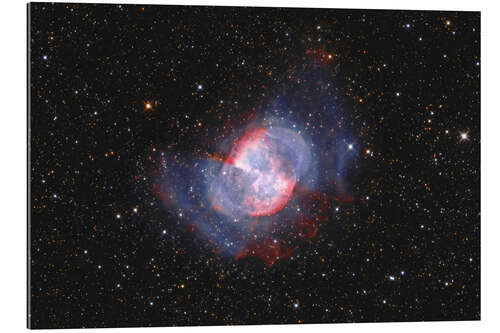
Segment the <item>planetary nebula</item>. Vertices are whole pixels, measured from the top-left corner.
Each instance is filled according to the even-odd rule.
[[[319,229],[338,213],[338,205],[353,201],[346,190],[344,165],[356,154],[351,140],[347,141],[337,120],[332,116],[331,123],[313,124],[310,119],[302,119],[302,113],[294,113],[288,106],[275,103],[272,116],[265,109],[250,117],[241,117],[237,123],[228,124],[212,138],[207,134],[194,140],[196,147],[191,153],[171,149],[158,151],[159,155],[153,159],[155,180],[154,191],[167,209],[168,217],[162,227],[162,235],[169,233],[166,228],[173,227],[172,232],[177,232],[177,226],[185,226],[202,249],[208,248],[221,257],[239,259],[254,257],[261,259],[265,265],[270,266],[281,260],[292,257],[293,253],[302,246],[310,243],[310,239],[320,236]],[[296,109],[311,109],[310,105],[297,103]]]
[[[285,128],[277,127],[269,128],[258,128],[247,131],[243,137],[236,141],[230,153],[224,162],[219,174],[214,178],[210,186],[210,200],[213,208],[222,213],[234,218],[267,216],[275,214],[286,206],[293,194],[294,188],[308,169],[310,162],[310,150],[301,136],[294,132]]]

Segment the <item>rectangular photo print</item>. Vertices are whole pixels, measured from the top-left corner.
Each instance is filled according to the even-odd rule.
[[[391,322],[480,320],[480,12],[401,10],[278,8],[70,3],[29,3],[27,7],[28,97],[28,292],[27,325],[29,329]]]

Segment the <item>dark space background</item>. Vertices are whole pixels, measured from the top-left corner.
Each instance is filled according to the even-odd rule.
[[[480,16],[479,12],[394,11],[66,4],[33,3],[29,5],[30,113],[30,156],[29,295],[28,325],[33,328],[363,322],[480,319]],[[291,68],[303,68],[302,63],[321,72],[322,80],[331,82],[345,118],[344,126],[354,133],[361,149],[349,181],[354,202],[331,214],[330,222],[322,224],[318,236],[302,244],[291,259],[266,266],[257,258],[233,259],[207,249],[163,207],[154,192],[151,166],[155,151],[175,148],[185,154],[201,149],[202,142],[217,142],[214,130],[228,125],[287,88]],[[312,122],[322,123],[323,111],[310,109]]]

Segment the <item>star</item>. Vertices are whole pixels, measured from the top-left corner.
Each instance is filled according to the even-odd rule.
[[[460,142],[461,142],[469,140],[469,137],[468,132],[460,132]]]

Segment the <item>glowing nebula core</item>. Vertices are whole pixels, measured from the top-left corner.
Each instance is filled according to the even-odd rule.
[[[236,122],[224,126],[224,130],[213,140],[202,142],[207,137],[200,138],[200,146],[204,146],[191,155],[178,151],[160,151],[154,171],[156,181],[153,190],[160,199],[177,225],[184,225],[200,243],[202,249],[207,247],[222,257],[231,257],[237,260],[252,257],[260,258],[269,267],[280,260],[291,258],[296,249],[318,235],[321,226],[329,222],[338,211],[334,205],[349,204],[353,199],[346,190],[344,178],[344,168],[347,162],[356,155],[352,139],[347,140],[335,116],[330,117],[331,125],[315,126],[313,130],[306,130],[311,123],[302,118],[302,113],[295,113],[287,104],[275,103],[272,117],[262,110],[258,114],[242,117]],[[305,110],[314,107],[303,103],[303,99],[286,98],[296,109]]]
[[[273,215],[285,207],[292,196],[295,186],[309,166],[310,158],[310,151],[301,136],[287,129],[278,127],[259,128],[248,131],[242,138],[235,143],[229,155],[225,161],[219,173],[210,186],[210,198],[213,208],[222,213],[235,218],[250,216],[256,217]]]

